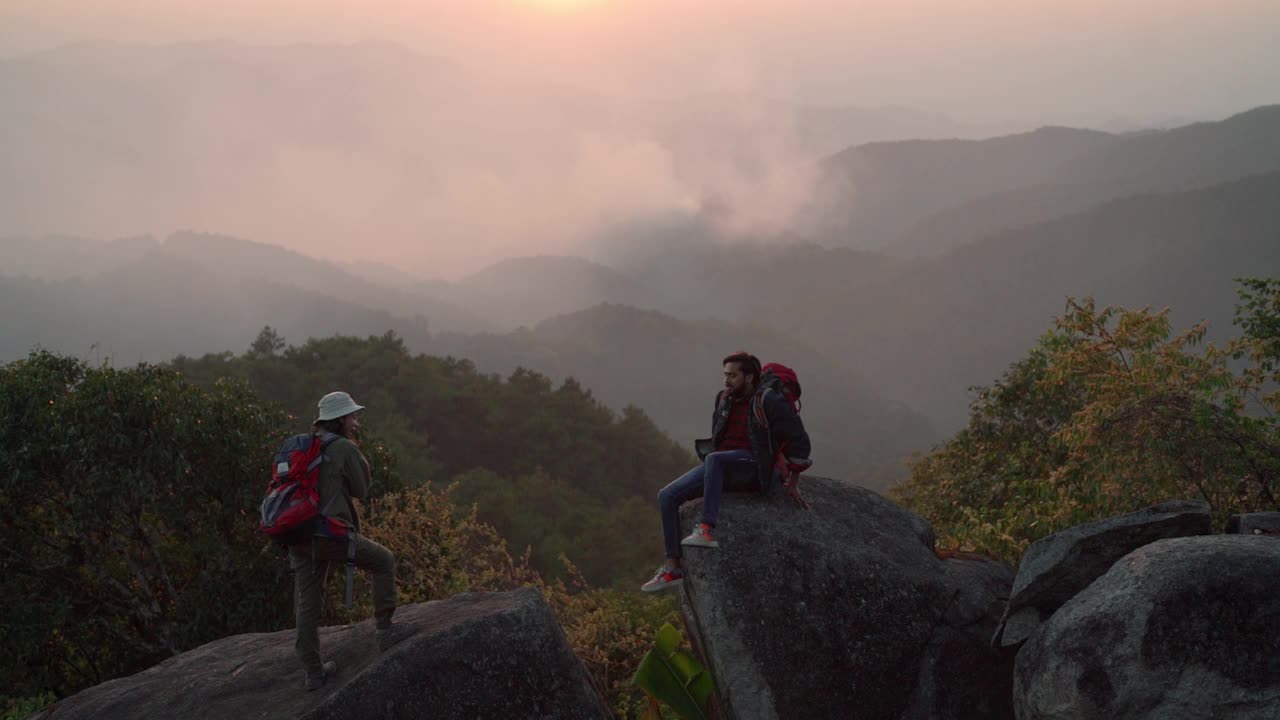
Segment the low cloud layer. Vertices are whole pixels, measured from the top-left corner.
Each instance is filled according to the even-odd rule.
[[[704,214],[727,233],[778,233],[806,198],[815,159],[867,129],[831,134],[814,122],[807,136],[801,109],[751,94],[699,96],[686,103],[643,102],[568,88],[542,87],[476,73],[390,45],[253,47],[227,43],[159,46],[83,46],[0,63],[0,82],[23,111],[8,123],[5,152],[16,160],[0,170],[0,183],[14,191],[0,198],[7,234],[69,233],[102,238],[189,229],[238,235],[344,261],[381,262],[427,275],[453,277],[507,256],[582,251],[601,228],[675,214]]]
[[[1275,100],[1269,68],[1276,66],[1280,5],[1262,0],[1101,2],[867,2],[728,0],[703,2],[603,0],[570,6],[539,0],[370,0],[278,0],[267,14],[259,3],[113,0],[88,7],[73,0],[15,0],[0,7],[0,235],[63,232],[101,238],[188,229],[246,236],[338,260],[379,262],[425,274],[455,278],[506,255],[579,251],[618,225],[667,227],[669,218],[695,216],[729,235],[771,236],[794,230],[792,215],[808,199],[814,159],[853,143],[884,139],[988,136],[1053,123],[1127,130],[1219,117]]]

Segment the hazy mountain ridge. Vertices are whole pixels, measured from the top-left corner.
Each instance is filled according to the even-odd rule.
[[[685,322],[660,312],[617,305],[600,305],[583,311],[549,319],[532,328],[503,335],[433,335],[429,348],[432,354],[467,357],[483,371],[505,374],[523,364],[558,379],[573,377],[612,407],[636,404],[677,440],[690,448],[693,438],[707,435],[714,396],[721,386],[721,358],[738,349],[748,349],[766,362],[779,361],[797,368],[806,389],[802,413],[815,442],[815,456],[826,470],[871,486],[880,488],[903,476],[902,458],[940,438],[926,418],[878,393],[874,386],[855,376],[802,341],[771,328],[733,325],[719,321]]]
[[[1081,211],[1104,201],[1128,195],[1193,189],[1280,169],[1280,105],[1255,108],[1218,122],[1198,123],[1173,129],[1120,135],[1054,128],[993,140],[887,143],[853,148],[826,160],[823,196],[823,233],[837,243],[881,248],[900,255],[938,254],[1007,228],[1033,224]]]
[[[176,256],[196,260],[204,267],[244,281],[255,282],[263,281],[283,285],[290,285],[308,291],[337,298],[344,301],[409,317],[426,319],[429,327],[436,331],[473,330],[485,329],[489,324],[484,315],[466,308],[458,302],[433,296],[419,288],[397,289],[388,284],[366,279],[337,265],[277,246],[231,237],[192,233],[175,233],[165,241],[163,250]]]
[[[0,238],[0,246],[3,250],[0,276],[21,276],[49,280],[64,280],[77,277],[86,278],[136,262],[144,256],[160,247],[160,242],[150,236],[99,241],[70,236],[50,235],[42,237],[13,236]]]
[[[654,308],[655,297],[650,288],[634,277],[581,257],[569,256],[532,256],[505,259],[455,282],[448,290],[457,303],[492,320],[500,327],[532,326],[547,318],[584,309],[604,302]]]
[[[1234,278],[1245,276],[1275,277],[1280,265],[1280,171],[1201,189],[1122,198],[1065,218],[996,234],[937,258],[913,262],[878,282],[836,289],[821,301],[798,303],[781,311],[804,337],[820,339],[818,346],[828,356],[845,358],[865,377],[876,379],[878,390],[939,420],[944,427],[960,421],[965,408],[966,387],[991,382],[1007,364],[1019,359],[1063,309],[1065,296],[1094,296],[1099,304],[1169,307],[1175,328],[1206,319],[1211,322],[1211,339],[1233,335],[1231,320],[1236,299]]]
[[[427,336],[426,320],[401,318],[381,309],[370,308],[319,293],[269,281],[221,277],[193,260],[160,253],[150,253],[135,263],[90,277],[54,281],[23,277],[0,277],[0,304],[7,308],[0,318],[0,357],[7,361],[23,357],[36,346],[78,357],[112,359],[115,365],[129,365],[138,361],[161,362],[180,354],[196,355],[241,350],[268,323],[290,338],[325,337],[337,334],[365,335],[393,330],[414,345],[422,346]]]
[[[923,218],[986,195],[1044,183],[1053,177],[1055,171],[1080,153],[1117,143],[1120,137],[1098,131],[1048,127],[1024,133],[981,140],[917,140],[877,143],[850,148],[823,161],[813,207],[815,231],[833,244],[872,249],[891,248],[894,241]]]
[[[865,283],[893,272],[907,261],[884,254],[843,247],[825,247],[794,236],[739,237],[726,235],[701,218],[687,218],[656,228],[619,228],[605,245],[606,263],[647,286],[652,298],[649,306],[688,320],[716,318],[738,323],[758,322],[771,309],[803,298],[822,297],[834,287]]]
[[[0,268],[0,276],[25,275],[54,282],[76,277],[86,280],[90,286],[109,287],[117,283],[111,273],[138,272],[137,266],[161,257],[177,261],[175,272],[191,271],[209,275],[232,284],[264,284],[269,286],[292,287],[349,304],[374,308],[409,318],[426,318],[433,330],[484,330],[489,324],[483,317],[452,302],[434,297],[418,289],[398,289],[366,279],[334,264],[278,246],[222,235],[182,232],[172,234],[162,242],[150,237],[120,239],[105,242],[56,236],[39,239],[17,238],[4,240],[4,264]],[[155,280],[141,273],[136,280],[143,286]],[[107,274],[95,284],[95,277]]]
[[[582,289],[607,291],[630,276],[580,258],[514,258],[470,280],[483,289],[486,283],[538,293],[579,276],[589,281],[569,295],[588,305],[507,333],[436,332],[432,316],[408,318],[385,306],[355,302],[355,279],[337,266],[277,247],[215,235],[177,234],[131,263],[87,277],[55,281],[0,277],[0,300],[11,309],[0,321],[0,358],[19,359],[35,345],[81,357],[110,358],[119,365],[244,349],[264,325],[270,325],[291,342],[335,335],[399,334],[412,351],[467,358],[482,371],[506,375],[522,365],[561,381],[572,376],[614,409],[636,404],[683,445],[707,433],[711,400],[721,385],[720,360],[739,348],[797,367],[806,383],[805,419],[812,424],[816,447],[826,468],[880,488],[902,477],[902,457],[939,438],[926,418],[886,398],[806,343],[786,334],[789,327],[740,326],[717,320],[686,321],[655,310],[594,302]],[[375,288],[359,293],[365,299],[399,299],[400,294]],[[548,268],[575,271],[595,270],[599,275],[541,274]],[[742,262],[760,261],[757,255],[743,254]],[[518,304],[519,292],[505,299]]]
[[[904,261],[858,251],[805,245],[672,245],[619,270],[578,258],[512,259],[479,276],[511,291],[496,307],[519,308],[525,297],[557,289],[562,316],[503,334],[441,333],[430,314],[414,320],[384,306],[326,292],[347,274],[325,263],[256,244],[192,236],[202,250],[188,253],[186,264],[125,268],[94,280],[50,284],[5,280],[13,311],[6,315],[6,355],[16,358],[36,342],[78,353],[116,332],[116,347],[133,347],[150,359],[242,348],[263,324],[271,324],[292,340],[337,333],[364,335],[394,329],[414,348],[471,358],[485,370],[505,372],[521,364],[557,377],[574,376],[615,405],[644,398],[652,367],[679,367],[681,377],[714,369],[727,349],[742,347],[785,361],[788,355],[816,368],[820,393],[859,392],[917,409],[944,429],[962,417],[968,385],[988,382],[1024,353],[1061,310],[1064,297],[1094,294],[1101,303],[1169,305],[1179,326],[1208,317],[1216,338],[1229,334],[1235,277],[1280,273],[1280,172],[1199,190],[1121,198],[1067,218],[999,233],[938,258]],[[236,246],[292,263],[322,281],[307,292],[260,280],[220,281],[208,267],[230,267]],[[644,408],[669,430],[690,431],[703,412],[677,405]],[[626,277],[648,307],[599,309]],[[885,402],[847,395],[849,404],[881,408]],[[224,317],[233,319],[232,327],[214,331]],[[435,284],[441,293],[457,290],[453,284]],[[147,340],[148,333],[166,338],[162,343]],[[853,434],[877,435],[869,426]],[[542,274],[549,264],[564,272]],[[166,286],[181,302],[164,297]],[[640,364],[623,373],[632,357]]]

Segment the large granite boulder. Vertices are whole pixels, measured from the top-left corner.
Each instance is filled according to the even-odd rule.
[[[1054,611],[1110,569],[1117,560],[1139,547],[1161,539],[1209,534],[1213,530],[1209,505],[1202,501],[1170,501],[1120,516],[1076,526],[1045,537],[1031,544],[1021,560],[1007,607],[992,641],[997,648],[1019,645],[1029,638]]]
[[[232,636],[201,646],[135,675],[107,682],[61,701],[33,717],[54,720],[96,718],[101,720],[170,718],[339,720],[563,718],[594,719],[611,717],[580,660],[573,654],[549,607],[536,590],[525,589],[504,593],[467,593],[442,601],[401,607],[395,620],[418,625],[419,632],[383,654],[378,653],[371,622],[321,629],[322,655],[337,662],[340,670],[320,691],[307,692],[302,689],[304,674],[294,654],[294,631]]]
[[[988,643],[1012,580],[1011,567],[977,556],[940,559],[934,552],[932,531],[925,520],[869,490],[826,478],[805,478],[803,488],[813,510],[798,509],[784,495],[726,494],[717,532],[720,548],[686,548],[686,577],[681,594],[686,623],[695,646],[711,668],[718,687],[720,716],[740,720],[761,718],[958,719],[1011,718],[1011,659],[994,652]],[[696,519],[700,506],[694,503],[682,512],[686,531]]]
[[[1019,720],[1275,720],[1280,717],[1280,545],[1274,539],[1235,535],[1160,540],[1129,553],[1093,584],[1060,608],[1017,654],[1014,699]]]
[[[1228,517],[1226,525],[1225,532],[1237,534],[1260,535],[1280,536],[1280,512],[1254,512],[1250,513],[1234,514]]]

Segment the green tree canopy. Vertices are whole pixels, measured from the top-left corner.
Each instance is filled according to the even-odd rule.
[[[270,457],[289,428],[285,412],[260,400],[244,381],[224,378],[196,386],[171,368],[147,365],[116,370],[42,352],[0,368],[0,411],[8,421],[0,427],[0,500],[8,510],[0,524],[0,629],[1,707],[13,712],[33,710],[61,695],[144,668],[181,651],[226,635],[288,628],[292,623],[291,582],[282,553],[257,532],[257,507],[266,483]],[[398,558],[398,588],[402,603],[423,602],[465,591],[498,590],[533,584],[546,594],[576,649],[623,717],[640,704],[642,694],[627,681],[657,627],[676,618],[669,600],[609,589],[589,589],[573,567],[551,557],[571,582],[545,582],[523,556],[512,557],[502,536],[452,497],[463,483],[437,490],[423,483],[407,489],[395,455],[374,438],[366,437],[362,448],[374,467],[374,497],[365,509],[364,532],[390,548]],[[545,482],[552,491],[526,493],[540,505],[513,508],[507,517],[532,538],[540,538],[537,512],[565,518],[565,527],[584,532],[586,547],[607,547],[609,538],[591,535],[618,513],[642,516],[628,499],[583,531],[568,504],[582,501],[582,491],[536,470],[517,479],[513,487],[534,488]],[[371,594],[363,582],[353,611],[341,607],[342,582],[333,583],[324,623],[359,621],[371,613]]]
[[[287,408],[294,431],[302,431],[313,421],[317,399],[330,390],[346,390],[368,409],[361,424],[374,430],[398,460],[404,487],[457,484],[454,496],[463,510],[475,504],[480,521],[493,525],[518,553],[531,547],[533,566],[543,574],[559,577],[563,569],[558,557],[565,553],[593,585],[635,580],[661,554],[655,492],[696,462],[690,453],[661,432],[640,408],[628,407],[616,414],[572,378],[556,387],[547,376],[520,368],[506,378],[479,373],[468,360],[409,354],[401,339],[390,333],[363,339],[340,337],[316,340],[268,353],[257,347],[269,344],[261,335],[248,352],[176,359],[172,366],[185,377],[208,387],[225,377],[246,380],[258,394]]]
[[[16,691],[79,688],[236,630],[270,629],[288,617],[288,608],[279,602],[274,565],[262,552],[254,513],[263,489],[263,463],[283,430],[283,414],[258,401],[243,382],[225,381],[201,389],[168,368],[145,365],[130,369],[95,368],[77,360],[41,352],[0,369],[0,498],[6,510],[0,523],[0,584],[6,602],[0,604],[6,650],[0,658],[0,675],[18,680]]]

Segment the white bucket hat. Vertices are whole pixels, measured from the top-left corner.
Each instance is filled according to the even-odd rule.
[[[365,408],[363,406],[356,404],[349,394],[345,392],[338,391],[327,394],[318,402],[319,414],[316,422],[337,419]]]

